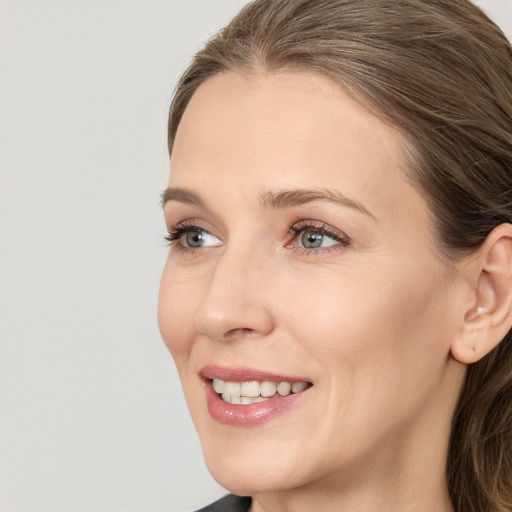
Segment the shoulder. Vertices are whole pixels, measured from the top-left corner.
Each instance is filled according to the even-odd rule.
[[[248,512],[251,506],[252,501],[250,497],[241,497],[230,494],[217,501],[197,511],[198,512]]]

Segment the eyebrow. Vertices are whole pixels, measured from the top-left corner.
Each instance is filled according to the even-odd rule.
[[[202,199],[198,195],[191,191],[187,189],[182,188],[168,187],[161,195],[161,203],[164,208],[167,202],[175,201],[194,206],[204,207],[205,205]]]
[[[264,208],[281,209],[294,207],[317,201],[327,201],[339,205],[357,210],[375,219],[375,216],[363,205],[357,201],[349,198],[340,192],[328,189],[316,188],[314,189],[303,189],[287,190],[279,192],[268,191],[261,196],[260,203]],[[175,201],[194,206],[202,207],[206,206],[200,196],[188,189],[175,187],[169,187],[162,193],[161,198],[162,207],[168,202]]]
[[[334,191],[330,189],[316,188],[314,189],[300,189],[277,192],[270,191],[264,194],[261,199],[261,203],[264,207],[277,209],[286,208],[303,205],[315,201],[327,201],[339,205],[355,209],[375,219],[375,216],[362,204],[357,201],[350,198],[338,191]]]

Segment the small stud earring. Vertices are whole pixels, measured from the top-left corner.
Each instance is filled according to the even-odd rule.
[[[477,348],[476,346],[477,345],[473,345],[472,348],[472,349],[475,353]]]

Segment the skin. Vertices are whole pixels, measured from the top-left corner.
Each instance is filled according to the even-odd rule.
[[[225,74],[208,79],[195,93],[183,116],[173,148],[169,185],[193,192],[203,204],[173,199],[163,206],[169,230],[184,222],[208,233],[205,247],[190,248],[185,237],[172,243],[162,277],[159,304],[159,325],[164,339],[175,360],[208,467],[219,483],[234,493],[254,496],[252,511],[451,511],[444,472],[450,423],[466,367],[450,356],[450,348],[460,331],[461,302],[468,303],[469,291],[464,275],[442,261],[436,249],[429,208],[421,194],[405,178],[402,135],[323,77],[305,73],[259,73],[249,76]],[[209,416],[200,369],[208,364],[253,368],[307,379],[313,383],[304,398],[288,411],[259,426],[237,427],[218,423]],[[272,207],[262,202],[263,195],[299,189],[329,190],[342,194],[363,209],[320,199],[303,204]],[[305,249],[290,227],[302,228],[309,222],[314,230],[325,224],[330,233],[318,250]],[[339,235],[349,239],[348,244],[337,241]]]

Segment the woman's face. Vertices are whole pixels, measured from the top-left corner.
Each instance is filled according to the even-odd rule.
[[[175,360],[209,468],[217,480],[231,491],[246,494],[381,477],[444,457],[445,441],[462,371],[448,355],[455,334],[453,295],[457,284],[437,255],[426,200],[405,179],[401,136],[327,80],[307,73],[281,73],[250,76],[224,74],[211,78],[198,88],[185,112],[176,137],[164,207],[166,222],[173,240],[162,277],[159,304],[159,322],[162,335]],[[279,391],[262,381],[281,383]],[[259,397],[236,398],[240,393]]]

